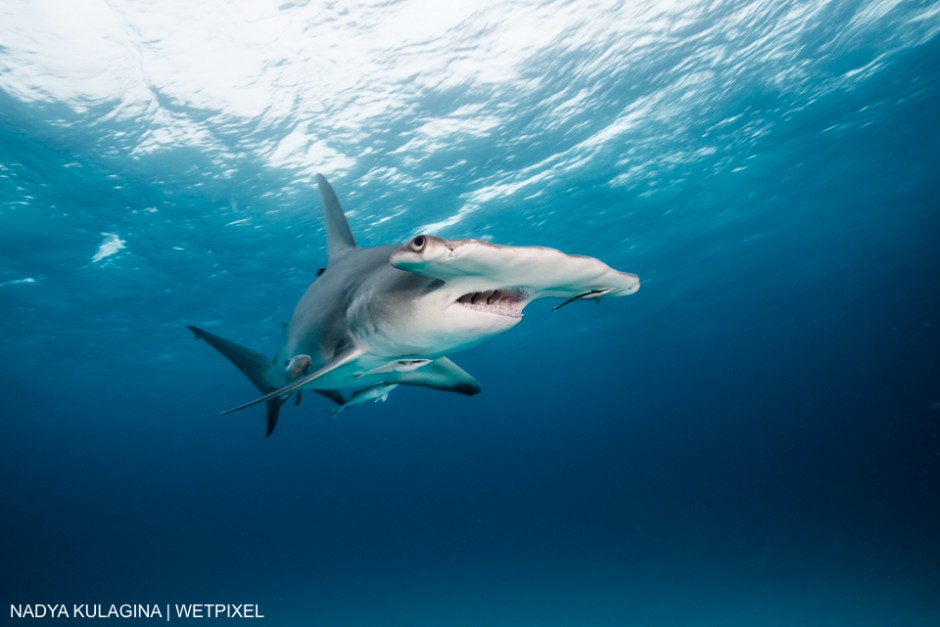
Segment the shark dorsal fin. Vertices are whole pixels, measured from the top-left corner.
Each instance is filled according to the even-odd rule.
[[[325,177],[317,173],[316,177],[324,212],[324,219],[326,232],[328,261],[330,265],[346,251],[357,246],[337,196]]]

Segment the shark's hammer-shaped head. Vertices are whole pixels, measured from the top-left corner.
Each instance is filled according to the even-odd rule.
[[[394,268],[437,279],[443,284],[433,293],[434,311],[422,316],[427,329],[436,328],[444,335],[453,336],[456,348],[475,344],[515,326],[521,319],[523,310],[529,303],[539,298],[598,299],[604,296],[628,296],[640,289],[637,275],[616,271],[595,258],[566,254],[552,248],[503,246],[479,240],[448,240],[429,235],[417,235],[391,253],[389,262]]]
[[[470,347],[508,330],[521,321],[523,308],[528,301],[528,295],[521,289],[506,285],[493,277],[463,270],[446,263],[446,247],[455,243],[429,236],[416,236],[386,256],[387,269],[393,273],[377,275],[377,281],[364,286],[351,301],[347,314],[357,345],[368,347],[368,352],[392,358],[442,356]]]
[[[479,252],[478,242],[473,240],[448,240],[428,235],[418,235],[407,242],[391,255],[390,263],[393,267],[442,280],[446,287],[441,291],[446,291],[450,298],[445,310],[457,315],[468,310],[483,315],[479,320],[487,320],[486,316],[509,318],[517,322],[522,317],[522,310],[529,301],[529,296],[520,285],[503,285],[495,268],[489,267],[478,256],[474,258],[473,252]],[[506,322],[492,319],[501,326]]]

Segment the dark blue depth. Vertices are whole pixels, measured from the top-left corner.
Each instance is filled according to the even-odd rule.
[[[605,184],[621,172],[612,154],[603,169],[546,181],[541,197],[474,213],[447,231],[449,237],[487,236],[504,244],[548,245],[597,257],[644,280],[638,295],[611,302],[532,306],[517,330],[452,358],[481,382],[484,393],[471,398],[399,387],[384,404],[359,405],[331,421],[325,400],[308,395],[299,408],[285,407],[276,434],[265,440],[262,408],[220,417],[217,412],[254,398],[255,390],[238,372],[184,329],[192,323],[273,354],[283,320],[326,258],[316,190],[245,156],[235,178],[187,188],[186,168],[213,170],[194,150],[123,167],[94,147],[109,136],[100,128],[56,132],[48,120],[68,111],[0,95],[0,389],[3,403],[0,444],[3,514],[0,518],[0,615],[9,616],[9,603],[258,603],[270,625],[940,625],[940,370],[940,46],[935,39],[892,57],[892,66],[866,82],[807,103],[743,86],[708,117],[743,116],[725,136],[697,140],[722,147],[714,156],[623,188]],[[330,177],[363,244],[403,242],[416,228],[454,213],[492,155],[483,147],[472,172],[452,172],[446,188],[429,191],[356,182],[367,166]],[[769,134],[736,155],[733,140],[758,118],[772,122]],[[102,262],[90,261],[107,232],[124,239],[127,247]],[[859,45],[864,59],[833,58],[832,74],[869,61],[878,42]],[[414,208],[385,226],[365,219],[399,204]],[[614,84],[605,96],[614,110],[630,99],[630,86]],[[504,158],[524,160],[525,144]],[[638,156],[656,164],[655,146]],[[250,228],[225,225],[252,216]]]

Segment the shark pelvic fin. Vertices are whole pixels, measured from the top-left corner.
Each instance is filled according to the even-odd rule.
[[[306,385],[318,378],[360,357],[363,353],[362,349],[355,348],[341,354],[330,362],[310,375],[302,377],[287,385],[272,391],[257,399],[225,411],[221,412],[221,415],[232,413],[255,405],[260,403],[281,400],[285,398],[289,393]]]
[[[324,219],[326,232],[328,264],[331,265],[348,250],[357,246],[340,203],[332,187],[322,175],[317,174],[316,178],[324,211]]]

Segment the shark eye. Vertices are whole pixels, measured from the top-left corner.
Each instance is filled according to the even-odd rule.
[[[427,242],[427,238],[423,235],[419,235],[412,239],[410,243],[410,249],[414,252],[420,253],[425,247]]]
[[[326,270],[326,268],[319,268],[317,272],[317,275],[318,277],[322,275]]]

